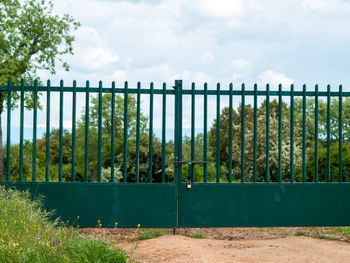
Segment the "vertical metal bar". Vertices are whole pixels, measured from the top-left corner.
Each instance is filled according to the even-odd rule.
[[[191,174],[193,164],[192,161],[188,162],[188,168],[187,166],[188,170],[188,175],[191,176]],[[191,180],[191,181],[193,180],[189,179],[187,180]]]
[[[12,85],[10,77],[8,80],[7,105],[7,148],[6,155],[7,153],[6,164],[6,180],[9,181],[10,181],[10,155],[11,137],[11,95],[11,91]]]
[[[270,87],[268,83],[266,86],[266,183],[269,183],[270,179],[269,172],[269,114],[269,91]]]
[[[162,102],[163,103],[162,106],[162,169],[161,182],[164,183],[165,181],[165,153],[166,135],[166,83],[163,83],[163,87]]]
[[[195,83],[192,83],[191,100],[191,161],[194,161],[195,159]],[[195,182],[195,168],[193,164],[191,162],[190,169],[190,174],[192,182]]]
[[[241,103],[241,183],[244,183],[245,177],[244,179],[245,165],[245,156],[244,158],[245,150],[245,85],[243,82],[242,86]]]
[[[204,110],[204,116],[203,131],[204,135],[203,140],[204,140],[203,145],[204,143],[203,155],[204,164],[203,169],[203,175],[204,173],[203,180],[205,182],[207,182],[207,102],[208,104],[207,94],[208,88],[207,83],[204,83],[204,107],[203,112]]]
[[[178,84],[179,86],[179,114],[178,118],[179,122],[178,126],[179,128],[179,136],[178,140],[179,146],[179,159],[181,162],[183,158],[182,153],[182,116],[182,96],[183,84],[182,80],[179,80]],[[179,172],[179,181],[181,184],[182,180],[182,170],[180,167]]]
[[[179,108],[180,82],[179,80],[175,80],[175,87],[174,85],[175,93],[175,110],[174,137],[174,152],[175,156],[174,171],[175,169],[174,178],[174,182],[176,183],[177,187],[176,196],[177,194],[177,221],[176,225],[178,228],[179,224],[179,214],[180,210],[179,208],[180,204],[179,199],[179,190],[181,181],[180,180],[180,173],[179,173],[182,167],[178,162],[180,161],[179,154],[179,127],[180,123],[179,118]]]
[[[343,181],[342,176],[343,172],[342,157],[342,152],[343,134],[343,126],[342,107],[343,102],[342,97],[343,97],[342,90],[342,85],[340,85],[339,88],[339,173],[339,182],[341,182]]]
[[[220,181],[220,83],[217,83],[217,112],[216,138],[216,182],[219,183]]]
[[[290,107],[290,182],[293,183],[294,181],[294,139],[294,86],[292,83],[291,88]]]
[[[151,183],[152,183],[152,164],[153,146],[153,96],[154,98],[153,91],[154,86],[153,82],[151,82],[150,87],[150,107],[149,116],[150,114],[149,123],[149,163],[148,178],[148,182]]]
[[[36,155],[37,129],[37,93],[38,81],[37,78],[34,82],[34,86],[33,109],[33,144],[32,163],[32,167],[33,165],[32,172],[32,181],[36,181]]]
[[[87,182],[88,182],[88,143],[89,125],[89,81],[86,81],[86,92],[85,111],[85,154],[84,173],[84,181]]]
[[[60,83],[60,97],[59,122],[59,182],[63,181],[62,180],[62,168],[63,150],[63,110],[63,80],[61,80]]]
[[[47,91],[46,110],[46,168],[45,173],[46,181],[49,181],[50,179],[50,170],[49,172],[50,164],[50,98],[51,84],[49,79],[47,82]]]
[[[76,142],[75,144],[76,138],[76,82],[74,79],[73,84],[73,90],[72,109],[72,154],[72,163],[71,171],[72,175],[72,182],[75,182],[75,156]]]
[[[175,105],[174,120],[174,155],[175,159],[174,168],[174,183],[177,183],[179,174],[178,172],[181,166],[177,163],[179,161],[178,150],[179,149],[178,144],[178,139],[179,135],[178,126],[179,121],[178,118],[178,106],[179,90],[178,85],[179,87],[178,80],[175,80],[175,87],[174,85],[175,92],[175,96],[174,101]]]
[[[136,127],[136,165],[135,169],[136,177],[136,183],[139,183],[139,157],[140,139],[140,116],[141,94],[141,84],[139,81],[137,84],[137,100]]]
[[[127,120],[128,114],[128,83],[129,82],[125,81],[124,86],[124,131],[123,150],[123,182],[126,183],[127,181],[127,145],[128,127],[128,118]]]
[[[256,182],[257,172],[257,132],[257,84],[254,84],[254,105],[253,120],[254,124],[253,139],[253,179],[254,183]]]
[[[115,127],[115,81],[113,81],[112,84],[112,89],[111,108],[111,175],[110,182],[114,182],[114,173],[115,167],[114,163],[115,147],[115,135],[114,131]]]
[[[229,150],[229,169],[228,180],[231,184],[232,180],[232,120],[233,102],[233,85],[234,84],[230,83],[229,88],[230,93],[229,94]]]
[[[318,182],[318,85],[316,85],[315,88],[315,182]]]
[[[303,88],[303,97],[302,116],[302,182],[306,182],[306,86],[304,83]]]
[[[327,85],[327,182],[330,182],[330,106],[331,102],[330,97],[330,85]]]
[[[281,162],[282,148],[282,86],[283,85],[279,84],[279,93],[278,112],[278,182],[282,182]]]
[[[23,180],[23,151],[24,133],[24,79],[21,79],[21,85],[20,110],[20,173],[19,178],[22,183]]]
[[[102,162],[102,149],[101,151],[102,145],[102,81],[99,81],[99,85],[98,104],[98,168],[98,182],[101,182],[101,178]]]

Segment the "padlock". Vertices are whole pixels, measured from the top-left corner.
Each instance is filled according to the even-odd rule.
[[[189,180],[187,183],[187,189],[191,189],[191,182]]]

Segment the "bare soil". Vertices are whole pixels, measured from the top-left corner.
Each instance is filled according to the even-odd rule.
[[[121,246],[127,251],[132,254],[133,259],[139,262],[145,263],[150,262],[170,262],[168,263],[193,262],[241,262],[247,263],[280,262],[278,263],[291,262],[295,263],[304,262],[313,263],[350,262],[350,244],[337,241],[321,240],[305,237],[297,237],[293,236],[282,238],[263,240],[224,240],[202,239],[195,239],[178,235],[164,236],[157,238],[139,242],[136,248],[132,244],[128,244]]]
[[[240,262],[248,263],[273,262],[281,263],[290,262],[296,263],[303,262],[315,262],[319,263],[326,262],[350,262],[350,247],[349,238],[345,237],[334,237],[342,241],[313,238],[302,236],[296,236],[300,233],[306,233],[312,236],[321,235],[327,238],[334,238],[331,236],[324,236],[329,228],[317,228],[298,227],[294,228],[233,228],[177,229],[174,236],[172,230],[168,229],[122,229],[118,228],[110,229],[99,228],[89,229],[81,229],[80,232],[93,238],[104,239],[109,239],[118,246],[126,250],[134,260],[141,263],[154,262]],[[147,232],[152,233],[166,234],[160,237],[146,240],[138,241],[139,236]],[[195,234],[205,238],[200,239],[188,237]]]

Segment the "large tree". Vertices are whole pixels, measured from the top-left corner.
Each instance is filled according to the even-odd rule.
[[[67,14],[61,15],[53,14],[53,3],[49,0],[0,0],[0,84],[6,84],[8,79],[11,78],[13,83],[18,83],[21,78],[30,81],[37,78],[37,70],[46,70],[54,75],[57,62],[61,64],[68,72],[69,66],[61,57],[66,54],[73,54],[72,44],[74,40],[72,33],[80,24],[71,16]],[[2,141],[1,120],[0,122],[0,177],[4,175],[3,152]],[[3,105],[7,96],[7,92],[0,92],[0,121],[3,110]],[[33,106],[31,94],[26,94],[25,103],[26,108],[32,108]],[[13,93],[12,97],[14,105],[19,97],[17,93]]]
[[[232,111],[232,160],[229,160],[229,108],[224,108],[220,116],[220,153],[221,169],[224,177],[227,173],[227,168],[230,161],[232,162],[233,176],[233,180],[239,180],[241,171],[241,122],[242,106],[237,109]],[[278,102],[274,100],[269,103],[269,175],[271,181],[277,181],[278,177]],[[257,110],[257,144],[256,148],[257,158],[257,181],[264,181],[266,172],[266,107],[266,102],[265,100]],[[245,177],[246,181],[253,181],[253,160],[254,112],[251,105],[245,105],[245,150],[244,154],[245,160]],[[282,179],[288,182],[290,175],[289,167],[290,147],[290,127],[289,114],[290,110],[285,103],[282,103],[282,152],[281,161]],[[294,130],[294,160],[296,171],[301,162],[301,138],[300,133],[301,129],[299,123],[295,123]],[[212,157],[216,162],[216,126],[217,120],[214,121],[210,131],[209,140],[209,146],[211,149]]]
[[[112,124],[111,119],[112,115],[111,98],[111,94],[104,94],[102,97],[102,132],[101,134],[102,180],[108,181],[110,178],[111,156],[111,134]],[[123,162],[124,126],[124,98],[120,95],[116,95],[115,100],[114,130],[115,142],[114,157],[115,173],[115,180],[118,181],[122,178]],[[128,95],[128,108],[127,165],[127,180],[133,183],[136,179],[136,123],[137,117],[136,98],[132,95]],[[97,158],[98,152],[98,120],[99,116],[98,111],[99,106],[98,97],[96,96],[91,99],[89,125],[89,144],[88,165],[89,181],[97,181],[98,165]],[[140,117],[139,164],[139,176],[140,182],[148,182],[149,156],[149,147],[148,118],[141,112]],[[83,178],[85,151],[84,145],[85,139],[85,122],[86,120],[85,111],[83,110],[81,121],[78,122],[77,133],[76,171],[77,177]],[[161,142],[157,137],[153,136],[152,173],[154,182],[160,182],[162,171],[162,147]],[[166,171],[165,176],[166,181],[171,181],[173,173],[173,162],[171,155],[173,148],[173,144],[167,142],[166,147]]]

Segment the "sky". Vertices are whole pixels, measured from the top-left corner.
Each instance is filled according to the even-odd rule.
[[[343,90],[348,92],[350,85],[349,63],[350,59],[350,2],[345,0],[286,0],[282,1],[272,0],[259,1],[255,0],[148,0],[117,1],[107,0],[54,0],[54,12],[58,14],[69,13],[81,23],[81,27],[75,32],[74,55],[64,57],[70,66],[70,71],[66,72],[59,65],[56,75],[52,76],[47,72],[39,72],[41,80],[51,79],[53,85],[58,85],[60,78],[69,86],[76,79],[79,86],[83,86],[86,80],[90,80],[92,86],[97,86],[100,79],[105,87],[110,87],[112,81],[116,81],[118,87],[122,87],[124,81],[128,81],[130,87],[136,86],[137,81],[141,81],[143,87],[147,88],[152,80],[156,89],[165,81],[170,89],[176,79],[183,79],[184,88],[190,88],[191,82],[195,82],[198,89],[202,89],[204,81],[208,83],[210,89],[215,89],[217,81],[221,83],[223,89],[227,89],[231,81],[237,89],[244,81],[247,89],[251,89],[256,82],[262,90],[266,83],[270,83],[273,90],[280,82],[285,90],[294,82],[296,91],[305,83],[312,90],[315,84],[319,84],[322,91],[328,83],[332,85],[332,89],[337,89],[339,84],[343,84]],[[71,94],[65,94],[64,127],[69,129],[71,125]],[[196,128],[200,130],[203,126],[203,98],[196,98]],[[155,129],[157,134],[161,128],[161,99],[155,97]],[[190,129],[190,100],[184,99],[184,129]],[[173,101],[169,99],[167,128],[173,129]],[[58,127],[58,107],[53,107],[51,117],[53,127]],[[25,117],[25,126],[30,130],[26,133],[30,137],[32,115],[29,111]],[[142,108],[147,116],[149,104],[149,97],[142,96]],[[79,115],[85,102],[84,96],[78,96],[77,106]],[[45,128],[45,111],[39,113],[39,128]],[[209,128],[216,114],[215,110],[209,110]],[[14,124],[18,123],[19,113],[14,110],[12,119]],[[51,96],[54,105],[58,105],[58,94]],[[214,108],[215,98],[210,98],[210,108]],[[223,98],[221,108],[228,104],[228,99]],[[234,99],[235,106],[239,105],[240,99]],[[41,101],[45,104],[46,97],[42,96]]]

